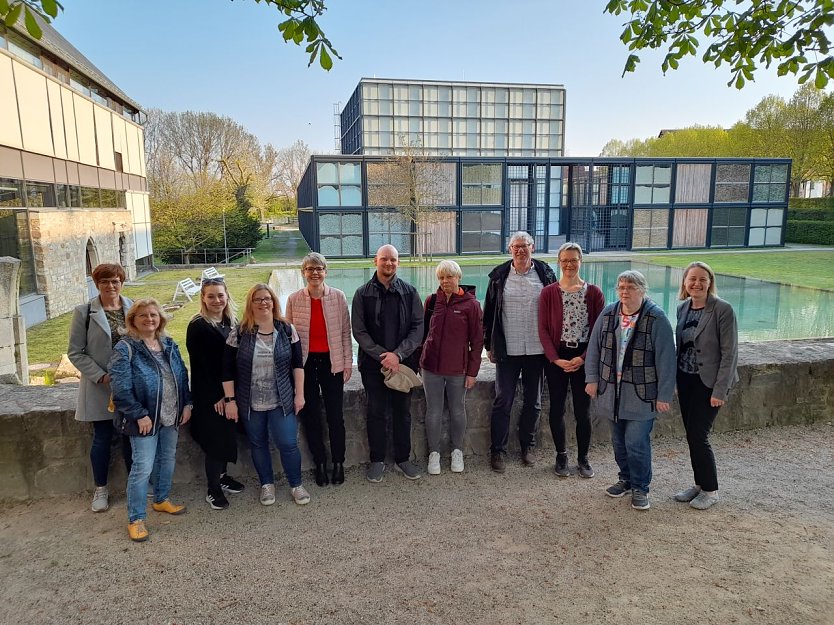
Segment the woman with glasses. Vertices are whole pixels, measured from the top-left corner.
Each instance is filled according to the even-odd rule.
[[[97,266],[92,273],[92,278],[99,291],[99,295],[75,308],[69,334],[68,358],[79,371],[81,375],[75,418],[80,421],[91,422],[93,426],[93,437],[90,456],[95,487],[91,508],[93,512],[105,512],[109,507],[108,478],[114,432],[113,413],[108,410],[111,395],[110,376],[107,369],[113,348],[122,337],[125,326],[125,315],[133,302],[120,294],[127,275],[119,264],[104,263]],[[131,453],[130,438],[120,435],[123,456],[128,474],[131,467]]]
[[[577,457],[577,469],[582,478],[591,478],[595,475],[588,458],[592,429],[589,413],[590,399],[585,392],[585,357],[591,330],[604,306],[604,296],[599,287],[586,282],[580,276],[582,249],[577,243],[567,242],[559,248],[558,257],[561,273],[559,281],[544,288],[539,303],[539,335],[547,360],[545,371],[550,397],[550,427],[557,454],[554,469],[558,477],[569,477],[564,414],[568,390],[570,386],[576,423]]]
[[[648,496],[652,473],[651,433],[656,415],[669,410],[675,389],[675,348],[672,328],[663,310],[647,297],[648,283],[639,271],[629,270],[619,274],[617,281],[618,301],[605,307],[596,322],[590,337],[585,361],[587,394],[592,398],[597,411],[608,418],[615,458],[619,468],[619,481],[606,489],[606,494],[616,499],[631,492],[633,509],[645,510],[651,507]]]
[[[677,346],[677,386],[682,417],[686,431],[695,485],[676,494],[675,500],[689,503],[692,508],[704,510],[718,502],[718,484],[715,460],[708,436],[720,408],[724,404],[731,388],[738,379],[737,371],[738,343],[736,318],[731,305],[717,296],[714,272],[706,263],[695,261],[684,270],[680,292],[681,303],[677,310],[676,342]]]
[[[315,479],[317,486],[344,483],[345,429],[343,415],[343,390],[352,373],[352,356],[351,327],[346,297],[343,292],[326,284],[327,262],[323,255],[313,252],[302,258],[302,270],[307,286],[290,295],[287,302],[286,316],[299,333],[304,364],[304,389],[305,405],[300,414],[309,447],[315,463]],[[326,413],[332,463],[332,477],[328,477],[321,413],[322,396]]]
[[[205,453],[205,470],[208,486],[206,500],[212,509],[219,510],[230,507],[224,492],[239,493],[245,486],[227,474],[227,463],[237,463],[236,427],[234,422],[225,418],[224,390],[222,384],[222,367],[225,342],[236,320],[232,301],[222,278],[207,278],[202,281],[200,293],[200,312],[191,319],[186,332],[186,346],[190,357],[192,394],[194,401],[191,429],[192,436]]]
[[[133,454],[133,462],[128,480],[127,501],[129,520],[128,532],[131,540],[141,542],[149,537],[145,526],[148,487],[151,473],[155,473],[152,508],[156,511],[178,516],[186,511],[185,506],[173,503],[169,498],[173,477],[179,426],[189,421],[192,407],[187,370],[177,345],[165,332],[167,319],[156,299],[140,299],[135,302],[126,315],[126,337],[115,346],[109,364],[114,403],[117,409],[117,428],[130,437]]]
[[[260,501],[265,507],[275,503],[274,474],[269,445],[270,432],[279,451],[282,465],[291,489],[291,496],[297,505],[309,504],[310,496],[301,483],[301,456],[298,448],[296,415],[304,406],[304,373],[300,339],[293,326],[282,317],[279,300],[273,290],[267,284],[256,284],[247,293],[242,320],[228,335],[224,352],[223,372],[224,406],[226,418],[236,422],[241,418],[249,439],[252,458],[261,484]]]

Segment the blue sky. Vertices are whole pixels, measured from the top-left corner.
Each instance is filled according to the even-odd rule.
[[[692,57],[664,77],[659,68],[661,55],[645,53],[637,73],[620,78],[627,51],[618,38],[624,18],[603,14],[604,0],[421,0],[331,0],[321,25],[343,58],[330,72],[308,66],[304,50],[284,43],[276,27],[281,17],[275,9],[247,0],[86,0],[66,3],[54,26],[132,98],[147,108],[209,111],[234,118],[260,139],[281,148],[303,138],[315,152],[333,152],[333,105],[346,102],[361,77],[407,78],[504,82],[556,83],[566,86],[566,156],[594,156],[610,138],[626,139],[656,135],[659,130],[696,124],[730,126],[769,93],[789,97],[798,88],[794,78],[777,78],[774,69],[763,73],[741,91],[725,86],[730,77],[727,68],[715,69]]]

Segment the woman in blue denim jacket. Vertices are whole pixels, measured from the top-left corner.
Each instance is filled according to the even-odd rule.
[[[173,476],[179,425],[186,423],[191,417],[191,397],[188,384],[188,374],[176,343],[163,332],[167,321],[156,299],[139,299],[132,305],[125,318],[127,336],[116,345],[109,363],[113,401],[117,410],[116,427],[130,437],[133,454],[133,464],[128,478],[127,501],[129,520],[128,532],[131,539],[138,542],[147,540],[148,532],[145,526],[148,482],[155,463],[158,471],[152,506],[155,511],[182,515],[186,507],[170,502],[169,494]]]

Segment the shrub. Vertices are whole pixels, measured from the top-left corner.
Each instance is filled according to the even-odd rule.
[[[786,242],[799,243],[829,245],[834,245],[834,221],[793,220],[789,219],[787,222],[787,229],[785,238]]]

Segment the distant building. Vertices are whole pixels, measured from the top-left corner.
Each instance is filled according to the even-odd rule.
[[[519,157],[560,157],[564,153],[565,88],[561,85],[498,83],[362,78],[341,114],[341,153],[346,154],[387,155],[406,143],[420,146],[428,154],[436,156]]]
[[[491,254],[505,252],[510,234],[524,229],[534,236],[538,253],[554,253],[565,240],[578,241],[586,251],[765,247],[784,245],[791,161],[787,159],[650,158],[511,158],[437,157],[444,180],[434,190],[436,208],[428,221],[416,225],[386,202],[387,171],[394,159],[379,156],[313,156],[298,188],[299,228],[311,248],[330,257],[369,257],[384,243],[393,243],[404,256],[421,252],[437,255]]]
[[[43,36],[40,42],[32,39],[21,24],[8,29],[0,24],[0,255],[20,258],[23,268],[20,290],[21,307],[28,326],[68,311],[97,292],[89,276],[99,262],[119,262],[132,277],[138,265],[151,263],[152,247],[141,109],[83,55],[50,26],[42,22]]]

